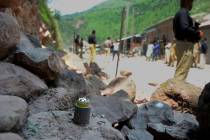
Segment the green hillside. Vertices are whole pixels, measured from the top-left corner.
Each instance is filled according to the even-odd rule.
[[[68,44],[72,42],[74,33],[79,34],[86,39],[91,30],[94,29],[97,31],[97,40],[100,42],[104,41],[108,37],[106,36],[110,36],[113,38],[119,38],[121,15],[122,8],[126,6],[126,5],[130,5],[127,26],[126,32],[124,36],[140,33],[149,27],[157,22],[175,14],[179,7],[179,0],[107,0],[107,1],[85,12],[72,15],[68,15],[61,17],[59,22],[65,44]],[[195,0],[194,6],[192,14],[203,12],[209,12],[210,6],[210,0]]]

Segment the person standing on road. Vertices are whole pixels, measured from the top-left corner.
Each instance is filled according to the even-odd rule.
[[[112,45],[114,45],[113,50],[113,57],[112,62],[114,60],[116,53],[119,58],[119,45],[120,45],[119,41],[116,40],[114,44]]]
[[[111,51],[110,50],[112,45],[112,41],[110,37],[108,37],[104,44],[105,46],[105,55],[108,56],[109,55]]]
[[[80,37],[81,36],[77,35],[74,41],[75,51],[75,52],[78,56],[79,53],[80,45]]]
[[[205,68],[206,61],[206,57],[208,48],[207,43],[207,39],[206,38],[201,41],[200,54],[200,68]]]
[[[198,42],[201,38],[203,36],[203,32],[199,31],[199,23],[192,21],[194,20],[190,17],[189,10],[190,12],[193,6],[193,0],[181,0],[181,8],[176,14],[173,21],[173,29],[175,36],[176,40],[176,46],[177,64],[176,69],[174,77],[177,80],[186,80],[189,70],[193,63],[193,49],[194,43]]]
[[[148,44],[146,54],[146,61],[151,61],[153,53],[154,45],[152,41]]]
[[[96,32],[94,29],[91,34],[90,36],[89,34],[88,40],[90,53],[89,58],[89,64],[93,62],[95,62],[96,52],[96,42],[97,44],[96,39]]]

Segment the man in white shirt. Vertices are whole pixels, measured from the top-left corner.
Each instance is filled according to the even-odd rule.
[[[113,61],[116,54],[119,56],[119,45],[120,45],[119,41],[115,40],[117,41],[112,45],[114,45],[113,52],[113,59],[112,59]]]

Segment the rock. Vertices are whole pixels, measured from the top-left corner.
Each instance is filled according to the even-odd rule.
[[[124,140],[124,138],[121,133],[113,128],[112,129],[111,123],[106,120],[106,119],[98,117],[99,116],[92,115],[90,120],[90,124],[89,124],[85,126],[80,126],[76,125],[72,122],[73,114],[72,112],[56,111],[54,112],[43,112],[36,114],[33,115],[28,118],[28,120],[27,124],[23,130],[23,133],[26,138],[26,139],[30,140],[39,139],[49,139],[53,138],[56,140],[109,140]]]
[[[86,62],[84,65],[86,69],[86,74],[90,74],[95,75],[99,77],[101,78],[99,79],[105,80],[103,79],[108,79],[109,78],[107,74],[101,70],[101,69],[98,65],[97,63],[92,62],[92,64],[91,62],[89,66]]]
[[[15,61],[14,63],[24,68],[37,75],[41,78],[48,82],[54,81],[57,77],[59,73],[63,72],[65,68],[65,66],[63,62],[55,53],[47,49],[39,48],[34,48],[26,46],[24,44],[20,46],[19,45],[17,52],[16,52],[14,57]]]
[[[28,35],[29,34],[35,37],[38,37],[39,35],[40,23],[42,22],[39,14],[38,7],[38,0],[1,0],[0,5],[4,5],[2,3],[6,4],[5,5],[5,6],[1,8],[8,8],[3,12],[7,12],[6,13],[14,16],[17,20],[20,27],[21,31]]]
[[[194,113],[196,110],[198,99],[201,93],[201,89],[195,86],[183,81],[177,81],[173,79],[171,79],[162,84],[160,86],[153,94],[151,98],[152,101],[155,100],[161,101],[167,104],[173,108],[175,110],[188,113]]]
[[[27,100],[31,97],[37,96],[38,95],[42,92],[47,89],[47,87],[43,81],[41,80],[36,76],[20,67],[16,66],[12,64],[6,63],[0,63],[0,95],[12,95],[16,96],[21,97]]]
[[[167,104],[157,101],[151,101],[139,107],[137,112],[130,121],[130,124],[133,129],[146,129],[148,123],[161,123],[167,125],[171,125],[175,123],[173,110]]]
[[[67,53],[66,55],[62,57],[63,60],[68,67],[69,70],[72,70],[78,72],[76,73],[81,73],[85,74],[86,73],[86,69],[83,63],[81,58],[75,54],[71,53]]]
[[[197,119],[200,125],[200,127],[203,133],[205,133],[209,135],[210,131],[210,83],[208,83],[204,88],[202,92],[200,98],[199,96],[198,106],[196,114]]]
[[[87,93],[90,95],[101,95],[100,90],[101,90],[105,89],[106,85],[105,83],[96,76],[94,75],[87,75],[86,78],[87,89]]]
[[[14,50],[20,39],[20,31],[19,26],[17,22],[13,17],[1,12],[0,13],[0,59],[2,59],[6,57],[12,50]]]
[[[118,77],[111,81],[108,85],[104,90],[101,90],[101,95],[111,95],[115,93],[120,90],[123,90],[128,93],[129,97],[130,97],[131,101],[134,101],[136,94],[136,86],[135,82],[127,77],[123,76],[125,77]]]
[[[149,132],[153,135],[154,135],[154,138],[158,140],[192,140],[196,138],[198,133],[197,134],[198,127],[198,123],[193,115],[187,114],[183,114],[179,113],[175,118],[176,123],[173,125],[166,125],[159,123],[154,123],[148,124],[148,128],[147,128]],[[176,112],[175,113],[176,115]]]
[[[26,120],[27,114],[28,105],[27,104],[24,100],[18,97],[14,96],[12,96],[0,95],[0,129],[1,133],[3,130],[3,132],[7,131],[16,130],[20,129],[24,124]],[[0,134],[0,138],[1,140],[1,136]]]
[[[0,133],[0,140],[23,140],[19,135],[12,133]]]
[[[120,75],[123,76],[124,76],[128,77],[132,75],[132,72],[126,71],[127,70],[122,70],[121,72],[120,70]]]
[[[107,119],[113,124],[126,121],[130,119],[136,112],[137,110],[137,106],[132,103],[129,99],[130,98],[124,97],[120,94],[119,96],[109,96],[105,97],[101,96],[92,96],[91,95],[90,100],[92,107],[96,114],[99,114],[105,116],[106,120]],[[120,96],[122,97],[119,97]]]
[[[132,129],[127,128],[129,127],[124,126],[121,131],[126,138],[128,140],[153,140],[153,137],[150,133],[143,129],[136,129],[138,130]]]
[[[44,94],[46,94],[39,97],[35,100],[31,102],[29,106],[30,114],[34,114],[42,112],[52,111],[61,110],[59,111],[64,111],[69,109],[73,107],[74,99],[74,94],[73,92],[69,92],[64,88],[60,87],[62,88],[56,88],[47,90]]]
[[[88,94],[87,92],[87,88],[85,80],[82,74],[79,74],[74,71],[71,71],[67,70],[63,72],[56,81],[56,86],[59,87],[63,87],[69,91],[74,93],[74,97],[72,97],[76,99],[78,98],[86,96]]]

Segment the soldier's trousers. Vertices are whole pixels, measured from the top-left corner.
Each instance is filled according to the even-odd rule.
[[[96,45],[94,44],[90,44],[89,50],[90,48],[89,60],[89,64],[93,62],[95,62],[96,52]]]
[[[177,80],[184,80],[186,79],[190,69],[193,63],[193,48],[194,44],[190,42],[184,41],[177,41],[176,48],[177,64],[175,73],[174,78]]]

